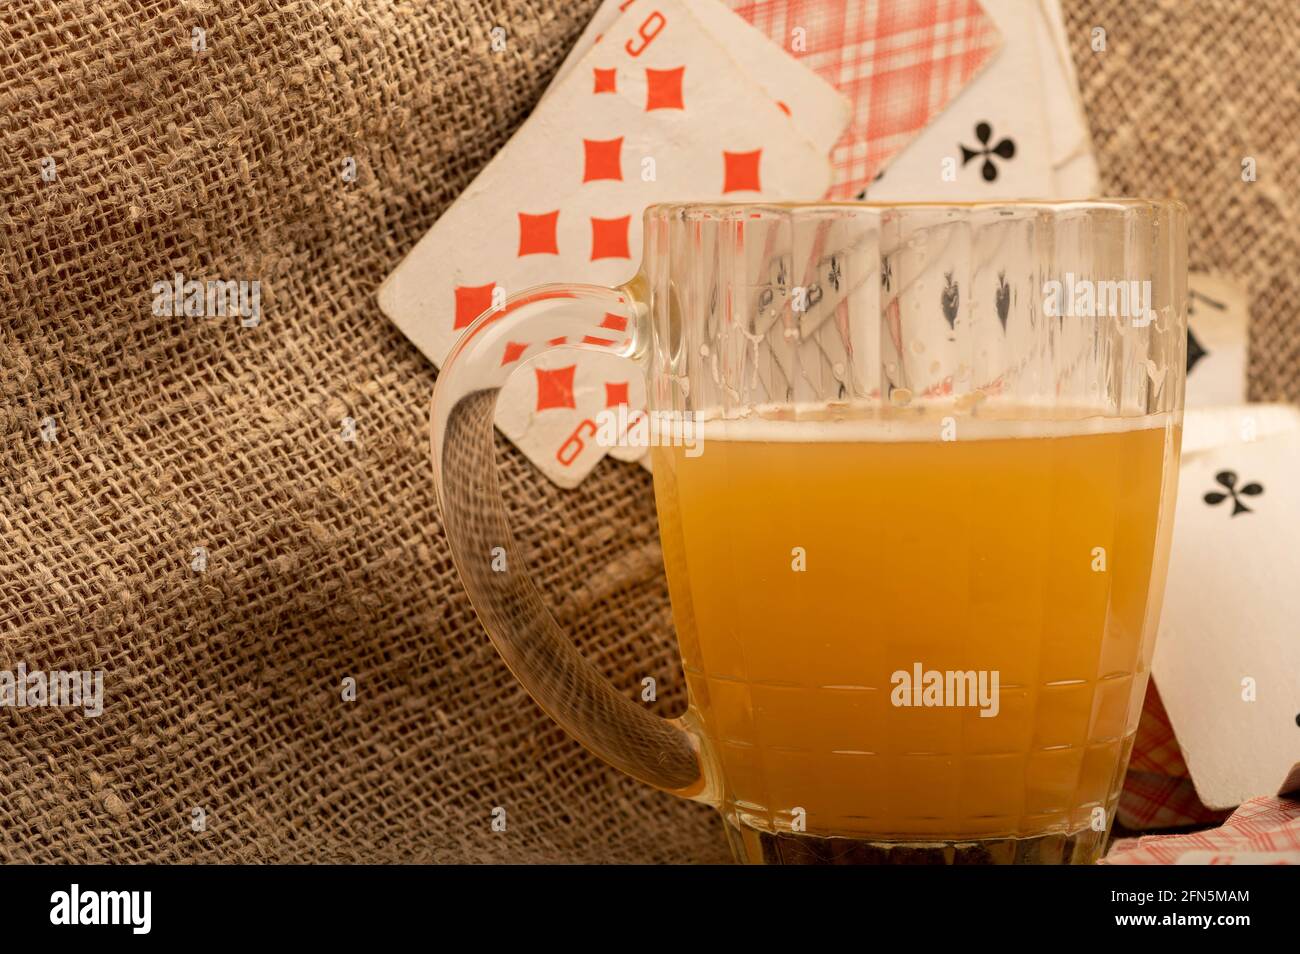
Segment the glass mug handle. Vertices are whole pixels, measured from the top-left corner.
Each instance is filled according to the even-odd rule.
[[[454,561],[469,596],[493,644],[514,675],[551,718],[602,759],[639,780],[689,799],[707,800],[698,736],[678,720],[666,720],[633,703],[582,657],[541,600],[509,529],[495,467],[494,415],[498,395],[518,361],[561,348],[617,353],[646,369],[646,308],[626,285],[617,289],[577,284],[539,286],[508,298],[502,306],[483,314],[467,328],[443,364],[434,389],[431,410],[431,445],[438,501]],[[501,567],[498,546],[505,551],[505,566]]]

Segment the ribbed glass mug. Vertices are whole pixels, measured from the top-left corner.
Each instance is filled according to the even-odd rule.
[[[1124,199],[1058,203],[936,204],[656,205],[645,212],[643,267],[621,288],[555,284],[521,292],[470,325],[443,366],[432,400],[432,449],[439,501],[456,565],[486,630],[509,667],[547,713],[601,758],[653,786],[718,807],[736,859],[752,862],[1089,863],[1100,857],[1118,798],[1145,693],[1168,556],[1182,417],[1186,338],[1186,215],[1180,203]],[[690,706],[679,719],[663,720],[614,687],[579,655],[546,608],[511,539],[497,486],[492,437],[494,402],[523,344],[525,359],[559,347],[619,352],[646,375],[660,534]]]

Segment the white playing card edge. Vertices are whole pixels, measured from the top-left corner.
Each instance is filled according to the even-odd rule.
[[[843,136],[851,121],[853,108],[851,100],[734,11],[720,0],[694,0],[695,7],[685,7],[685,12],[701,31],[712,38],[718,48],[742,74],[750,77],[756,86],[767,88],[762,78],[733,55],[725,35],[720,34],[711,18],[733,17],[736,31],[745,31],[752,42],[759,42],[780,54],[786,66],[803,75],[805,81],[820,87],[818,95],[824,96],[831,105],[834,117],[826,132],[804,128],[802,117],[786,116],[799,136],[819,151],[828,154]],[[589,21],[543,94],[543,99],[550,95],[564,77],[571,73],[596,45],[630,10],[618,11],[619,0],[606,0]],[[700,10],[706,3],[711,13],[701,18]]]
[[[1184,436],[1195,449],[1183,455],[1168,584],[1151,668],[1198,798],[1210,809],[1228,809],[1253,796],[1273,794],[1296,759],[1286,740],[1293,731],[1294,708],[1288,705],[1287,683],[1294,683],[1290,630],[1298,604],[1292,570],[1287,564],[1297,510],[1294,487],[1277,487],[1277,474],[1300,470],[1300,408],[1286,404],[1245,404],[1186,410]],[[1268,516],[1243,515],[1247,523],[1232,523],[1238,512],[1204,495],[1216,485],[1216,471],[1241,466],[1249,468],[1240,481],[1263,479],[1263,496],[1250,496],[1251,508]],[[1219,527],[1251,531],[1245,536],[1221,536]],[[1245,696],[1246,685],[1255,686],[1252,696]],[[1247,432],[1240,425],[1248,419],[1253,425]]]
[[[1292,430],[1300,429],[1300,407],[1284,403],[1251,403],[1236,405],[1208,406],[1184,409],[1182,459],[1188,460],[1233,444],[1250,443],[1275,437]]]
[[[738,32],[743,32],[755,42],[759,42],[782,58],[783,62],[793,65],[810,82],[814,82],[833,105],[834,115],[832,122],[833,135],[828,132],[824,137],[814,134],[803,128],[800,119],[790,116],[790,120],[797,133],[819,151],[828,155],[844,134],[850,122],[853,108],[851,101],[837,89],[803,64],[782,47],[719,0],[695,0],[695,5],[686,8],[688,15],[704,30],[708,32],[736,68],[746,75],[753,77],[755,73],[735,56],[725,38],[719,34],[708,17],[731,18],[726,21]],[[700,9],[707,4],[713,4],[708,9],[715,11],[701,18]],[[766,85],[760,77],[755,77],[757,84],[766,90]]]

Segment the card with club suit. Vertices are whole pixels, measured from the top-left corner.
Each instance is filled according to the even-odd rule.
[[[865,189],[865,197],[873,201],[959,201],[1025,198],[1051,198],[1055,192],[1051,142],[1041,81],[1040,46],[1041,16],[1038,5],[1021,0],[984,0],[983,5],[1003,38],[1002,49],[992,61],[910,145],[887,163],[882,174]],[[1054,56],[1048,67],[1059,70],[1059,60]]]
[[[1276,793],[1300,756],[1300,588],[1297,584],[1297,541],[1300,537],[1300,410],[1286,405],[1240,405],[1229,408],[1188,409],[1168,581],[1152,671],[1200,800],[1209,808],[1229,808],[1257,795]]]
[[[850,98],[854,105],[851,126],[832,151],[834,179],[829,199],[847,200],[859,195],[881,169],[908,147],[969,88],[997,56],[1002,40],[992,17],[977,0],[909,0],[905,3],[879,0],[727,0],[734,11]]]

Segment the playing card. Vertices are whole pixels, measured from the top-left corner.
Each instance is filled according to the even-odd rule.
[[[1038,5],[1024,0],[983,0],[983,5],[1003,38],[1002,48],[989,66],[906,148],[887,164],[882,174],[866,189],[865,197],[874,201],[957,201],[1024,198],[1050,198],[1055,192],[1051,140],[1048,129],[1039,58],[1039,35],[1042,28]]]
[[[691,10],[722,48],[728,51],[737,66],[789,116],[793,126],[819,150],[829,152],[845,131],[852,109],[851,103],[828,83],[784,53],[778,46],[716,0],[703,0],[692,5]],[[616,23],[620,16],[636,16],[638,1],[643,11],[652,0],[606,0],[593,16],[559,69],[543,98],[549,95]],[[625,444],[608,450],[610,456],[627,461],[638,461],[650,470],[650,457],[645,448]],[[633,418],[643,414],[643,403],[633,403]]]
[[[1293,405],[1277,403],[1255,403],[1241,405],[1189,410],[1186,417],[1182,442],[1182,457],[1188,460],[1229,445],[1248,444],[1286,434],[1295,427],[1297,411]]]
[[[1077,75],[1067,39],[1060,0],[1040,0],[1037,34],[1042,87],[1047,121],[1054,182],[1053,198],[1085,198],[1095,196],[1099,193],[1098,169],[1078,87]]]
[[[1098,197],[1101,193],[1098,163],[1089,143],[1087,150],[1053,167],[1054,189],[1052,199],[1082,199]]]
[[[690,10],[733,62],[789,116],[794,127],[818,149],[827,154],[844,133],[852,110],[849,100],[823,79],[805,67],[717,0],[695,0]],[[551,85],[554,89],[621,16],[636,16],[653,8],[654,0],[604,0],[562,65]]]
[[[834,181],[829,198],[850,199],[860,194],[881,168],[904,149],[969,86],[998,50],[1000,39],[993,21],[975,0],[952,2],[945,0],[799,0],[728,0],[730,8],[854,101],[853,116],[849,129],[833,150]]]
[[[556,466],[567,469],[593,445],[621,461],[637,460],[646,450],[629,442],[602,445],[604,411],[614,415],[613,419],[634,424],[643,413],[646,398],[644,377],[633,364],[613,354],[552,350],[531,360],[521,361],[520,368],[505,384],[498,402],[497,425],[506,436],[516,443],[528,441],[540,447],[553,449]],[[618,436],[624,439],[630,427],[619,427]],[[572,413],[554,413],[565,408]],[[626,410],[619,416],[620,407]]]
[[[632,6],[637,0],[605,0],[595,12],[562,63],[544,94],[543,98],[549,95],[603,36],[626,8]]]
[[[1295,627],[1300,615],[1300,588],[1296,584],[1296,543],[1300,521],[1300,410],[1282,405],[1243,405],[1231,408],[1188,409],[1168,581],[1152,671],[1200,800],[1210,808],[1228,808],[1253,796],[1274,793],[1300,757],[1300,640]]]
[[[1219,826],[1177,834],[1115,840],[1104,860],[1105,864],[1128,865],[1211,864],[1257,864],[1275,865],[1300,863],[1300,801],[1264,795],[1244,802]]]
[[[1189,298],[1186,402],[1189,407],[1243,403],[1246,396],[1249,343],[1248,328],[1248,297],[1245,287],[1226,275],[1193,272],[1189,276]]]
[[[398,267],[378,292],[381,308],[427,356],[439,364],[465,326],[508,294],[542,283],[568,281],[613,285],[632,278],[641,254],[641,211],[655,201],[774,200],[814,199],[825,193],[831,179],[828,159],[795,132],[789,117],[739,69],[682,0],[657,0],[652,4],[636,3],[584,57]],[[562,486],[575,486],[606,451],[585,437],[582,380],[575,369],[571,378],[537,378],[512,386],[501,401],[512,439],[541,470]],[[523,341],[504,360],[523,360],[535,342]],[[509,405],[530,393],[535,403],[524,414]],[[576,368],[584,358],[575,353],[562,359]]]

